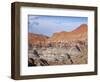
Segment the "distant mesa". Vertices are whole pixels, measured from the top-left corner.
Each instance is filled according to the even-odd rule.
[[[70,32],[64,31],[54,33],[51,37],[46,36],[41,34],[29,33],[28,32],[28,37],[29,43],[38,42],[36,41],[44,42],[51,41],[51,42],[55,41],[59,42],[57,41],[67,41],[80,40],[86,40],[87,39],[87,35],[88,27],[86,24],[84,24],[80,25],[77,29],[74,29],[74,30]]]
[[[31,44],[35,42],[46,42],[46,41],[49,37],[41,34],[29,33],[28,34],[28,42]]]
[[[73,31],[71,32],[75,32],[79,33],[82,32],[80,33],[84,32],[87,32],[88,29],[87,26],[88,28],[87,24],[83,24],[81,25],[76,29]]]
[[[87,39],[87,35],[88,27],[86,24],[83,24],[81,25],[76,29],[70,32],[62,31],[63,32],[58,32],[53,34],[52,37],[49,38],[50,41],[63,41],[61,40],[65,41],[69,41],[78,40],[83,40]]]

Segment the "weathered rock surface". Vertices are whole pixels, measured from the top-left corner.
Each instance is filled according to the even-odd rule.
[[[48,37],[44,35],[29,33],[28,36],[28,42],[29,46],[28,55],[28,65],[31,66],[40,66],[57,65],[62,65],[79,64],[85,64],[87,63],[88,55],[87,56],[88,52],[88,48],[87,39],[88,35],[87,37],[88,32],[87,28],[88,28],[86,24],[83,24],[81,25],[76,29],[70,32],[63,31],[61,32],[55,33],[50,37]]]

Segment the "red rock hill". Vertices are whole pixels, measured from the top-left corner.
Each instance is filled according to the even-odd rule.
[[[52,37],[51,37],[47,40],[52,41],[66,41],[79,40],[83,40],[87,39],[87,33],[88,29],[86,28],[89,27],[85,24],[80,25],[77,29],[76,29],[70,32],[62,31],[63,32],[58,32],[53,34]]]

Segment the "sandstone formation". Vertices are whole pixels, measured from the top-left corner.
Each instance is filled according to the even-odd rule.
[[[85,64],[87,63],[88,55],[87,57],[88,50],[88,46],[87,42],[88,38],[88,26],[85,24],[83,24],[78,27],[78,28],[73,30],[69,32],[65,31],[58,32],[56,33],[52,33],[54,34],[50,37],[44,35],[32,33],[28,33],[28,44],[29,48],[28,53],[29,66],[41,66],[56,65],[60,65],[77,64]]]

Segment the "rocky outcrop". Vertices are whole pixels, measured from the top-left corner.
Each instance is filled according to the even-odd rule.
[[[55,33],[52,35],[53,36],[49,38],[48,41],[55,42],[53,41],[57,42],[61,41],[62,42],[72,41],[79,40],[86,40],[87,38],[87,25],[85,24],[80,25],[77,29],[76,29],[70,32],[63,31],[61,32]]]
[[[29,47],[28,54],[28,65],[31,66],[40,66],[57,65],[62,65],[79,64],[85,64],[87,63],[88,55],[87,57],[88,51],[88,46],[87,42],[88,38],[86,37],[88,37],[87,33],[88,35],[88,31],[87,27],[88,28],[86,24],[83,24],[78,27],[79,28],[72,30],[74,31],[69,32],[63,31],[55,33],[50,37],[44,35],[31,33],[28,33],[28,43]]]
[[[46,42],[49,37],[44,35],[32,33],[28,33],[28,45],[29,47],[27,48],[32,49],[34,45],[34,47],[40,47],[44,46]]]
[[[44,35],[32,33],[28,33],[28,42],[31,44],[37,42],[46,42],[46,41],[49,37]]]

